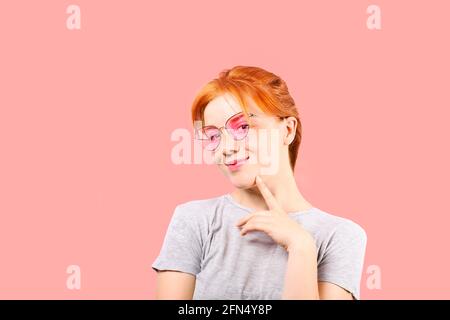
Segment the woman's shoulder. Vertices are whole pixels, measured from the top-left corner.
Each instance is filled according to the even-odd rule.
[[[223,200],[225,195],[216,196],[208,198],[196,199],[183,202],[179,203],[175,208],[175,213],[180,216],[184,216],[189,215],[190,218],[206,216],[210,213],[214,213]]]
[[[222,199],[223,199],[224,195],[219,195],[221,196],[218,196],[207,198],[198,199],[190,200],[183,202],[179,203],[176,207],[183,210],[196,209],[203,209],[213,207],[218,205]]]
[[[359,238],[366,240],[367,236],[365,229],[358,223],[353,220],[349,218],[326,211],[318,208],[314,208],[315,215],[313,224],[322,230],[322,231],[330,236],[344,237]]]

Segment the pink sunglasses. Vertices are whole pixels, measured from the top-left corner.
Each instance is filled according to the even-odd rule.
[[[216,126],[205,126],[196,130],[196,139],[202,140],[204,149],[211,151],[215,151],[220,144],[222,133],[221,129],[226,128],[227,132],[236,140],[240,140],[244,139],[247,135],[249,131],[250,126],[243,112],[240,112],[230,117],[226,122],[224,127],[217,128]],[[256,115],[249,113],[249,118]]]

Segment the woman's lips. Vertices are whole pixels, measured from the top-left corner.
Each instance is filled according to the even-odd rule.
[[[227,164],[225,164],[229,169],[230,171],[234,171],[240,168],[249,158],[248,156],[247,158],[238,160],[236,160]]]

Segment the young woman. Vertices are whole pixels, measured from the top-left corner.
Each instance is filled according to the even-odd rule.
[[[293,174],[301,139],[301,124],[297,109],[285,82],[276,75],[257,67],[238,66],[221,72],[218,78],[211,81],[199,92],[193,103],[192,114],[197,139],[201,139],[204,147],[210,154],[219,168],[235,188],[233,192],[209,199],[194,200],[176,206],[159,255],[151,266],[157,271],[156,299],[359,299],[361,278],[367,238],[364,230],[353,221],[327,213],[309,203],[299,191]]]

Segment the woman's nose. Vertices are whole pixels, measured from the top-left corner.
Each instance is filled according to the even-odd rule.
[[[223,130],[222,133],[222,153],[224,156],[228,156],[239,151],[239,146],[236,140],[230,134],[227,130]]]

